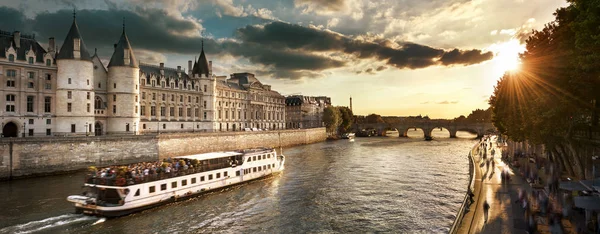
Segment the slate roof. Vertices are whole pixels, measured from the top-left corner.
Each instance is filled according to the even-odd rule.
[[[222,87],[227,87],[233,89],[241,90],[245,90],[245,88],[241,86],[237,83],[233,82],[229,82],[228,80],[224,81],[222,80],[218,80],[216,84]]]
[[[17,53],[16,60],[26,61],[26,55],[27,51],[31,48],[35,52],[36,56],[36,62],[44,62],[43,56],[47,51],[35,40],[33,36],[29,36],[27,35],[21,34],[20,39],[20,47],[18,48],[15,47],[13,36],[13,33],[8,32],[4,31],[0,31],[0,57],[7,58],[6,49],[10,48],[12,45],[15,49]]]
[[[203,49],[203,45],[202,43],[202,48],[200,56],[197,62],[197,64],[195,64],[193,69],[192,74],[197,74],[201,75],[203,74],[207,77],[209,77],[209,70],[208,61],[206,58],[206,56]]]
[[[304,101],[301,97],[297,96],[292,96],[290,97],[286,97],[285,101],[286,105],[290,106],[294,106],[301,105],[305,102]]]
[[[125,29],[123,27],[123,31],[118,43],[117,43],[113,54],[108,65],[108,67],[115,66],[127,66],[135,68],[139,67],[134,55],[133,49],[131,46],[127,36],[125,32]],[[126,48],[129,54],[130,63],[129,64],[125,64],[124,57],[125,59],[125,50]]]
[[[75,17],[72,24],[70,29],[56,58],[57,59],[75,59],[73,51],[74,51],[74,39],[79,37],[80,41],[80,57],[79,59],[83,60],[87,60],[91,61],[91,57],[86,47],[83,39],[80,34]]]
[[[147,75],[151,75],[154,74],[155,76],[160,77],[160,67],[158,66],[146,64],[139,64],[140,72],[141,72]],[[179,79],[178,75],[176,74],[178,73],[176,68],[172,68],[164,67],[163,69],[165,78],[169,79],[173,78],[175,79]],[[179,72],[181,72],[181,78],[185,80],[191,80],[191,78],[187,75],[183,69]]]

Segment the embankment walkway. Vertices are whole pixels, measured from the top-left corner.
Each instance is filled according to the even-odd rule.
[[[478,155],[473,155],[475,163],[475,168],[474,203],[469,207],[470,211],[464,215],[463,219],[457,233],[526,233],[526,224],[524,218],[524,209],[514,202],[518,199],[518,194],[519,188],[529,192],[531,189],[528,183],[519,176],[511,172],[511,178],[509,183],[503,184],[501,180],[501,175],[502,169],[506,166],[500,159],[500,150],[496,148],[495,167],[490,163],[488,168],[485,163],[485,160]],[[484,219],[484,202],[487,201],[490,206],[487,223]],[[496,142],[492,140],[494,148],[496,146]],[[488,158],[490,157],[489,150],[488,151]]]

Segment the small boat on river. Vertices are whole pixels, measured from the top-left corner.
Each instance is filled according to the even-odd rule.
[[[133,173],[127,170],[128,166],[117,167],[120,171],[109,170],[110,176],[94,172],[86,176],[83,195],[71,195],[66,199],[75,205],[76,213],[82,213],[88,215],[111,217],[121,216],[171,202],[190,198],[205,192],[265,177],[284,170],[285,157],[278,154],[273,148],[258,148],[226,152],[217,152],[175,157],[168,162],[158,162],[161,173]],[[179,167],[180,163],[186,167]]]
[[[345,133],[340,137],[343,139],[353,139],[355,137],[355,133]]]

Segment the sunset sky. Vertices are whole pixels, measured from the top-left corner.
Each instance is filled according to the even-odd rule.
[[[77,8],[77,21],[88,50],[98,49],[98,54],[107,61],[113,51],[112,46],[119,38],[125,17],[126,30],[137,59],[144,63],[156,64],[163,62],[170,67],[181,66],[187,68],[187,62],[200,54],[202,37],[207,58],[213,61],[214,74],[227,75],[237,72],[253,72],[264,83],[269,84],[283,95],[297,94],[331,96],[334,105],[348,105],[349,97],[353,97],[354,114],[362,115],[377,113],[383,115],[428,115],[433,118],[450,118],[469,114],[474,108],[488,108],[487,100],[497,79],[507,70],[515,68],[517,55],[522,49],[522,44],[531,30],[542,28],[544,24],[552,20],[555,9],[567,5],[564,0],[310,0],[198,0],[136,0],[132,1],[98,0],[79,1],[61,0],[0,0],[0,30],[35,34],[38,41],[46,47],[49,37],[55,37],[60,46],[71,24],[73,8]]]

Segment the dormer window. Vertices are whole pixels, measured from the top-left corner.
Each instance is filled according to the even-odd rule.
[[[46,59],[46,66],[51,66],[51,59]]]
[[[9,55],[9,60],[10,62],[14,62],[15,58],[16,57],[12,54]]]
[[[130,64],[130,54],[128,49],[124,49],[124,63],[126,64]]]
[[[29,64],[33,64],[34,62],[34,58],[32,57],[28,57],[28,62]]]
[[[74,51],[80,51],[80,39],[78,38],[74,38]]]

